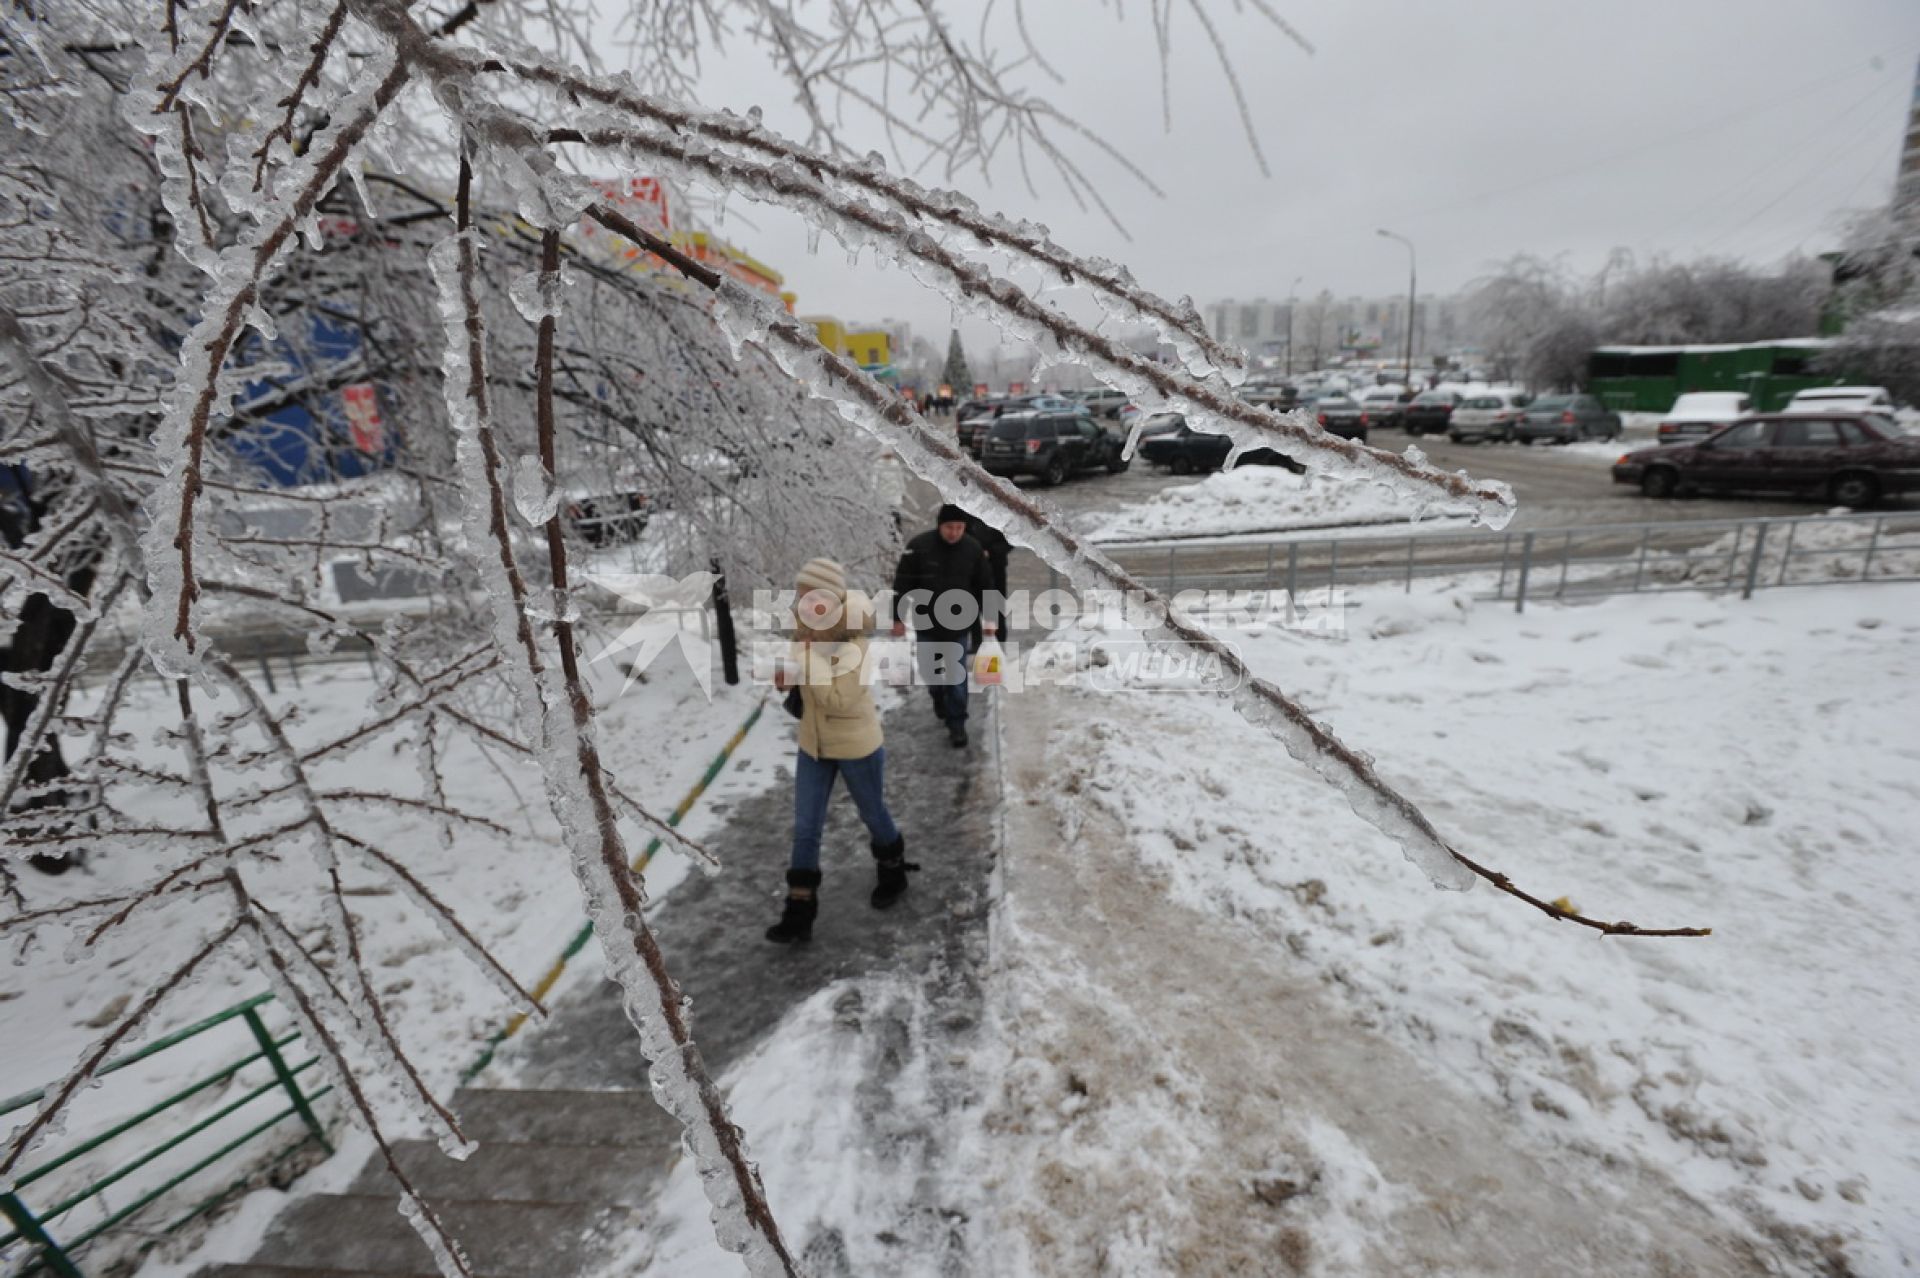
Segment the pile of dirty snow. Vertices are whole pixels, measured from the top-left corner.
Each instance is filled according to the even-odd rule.
[[[1088,532],[1093,540],[1106,543],[1409,522],[1409,499],[1385,485],[1339,480],[1315,473],[1297,475],[1281,467],[1253,465],[1217,473],[1195,484],[1162,491],[1147,502],[1103,517]],[[1442,508],[1430,510],[1424,524],[1439,524],[1442,516],[1464,516],[1466,511]]]

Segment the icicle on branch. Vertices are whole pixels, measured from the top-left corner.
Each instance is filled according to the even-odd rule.
[[[1629,922],[1600,920],[1559,908],[1519,889],[1505,876],[1461,855],[1441,836],[1417,806],[1379,776],[1369,759],[1349,748],[1279,688],[1254,676],[1233,648],[1183,616],[1161,596],[1075,536],[1050,508],[1035,502],[1006,481],[987,474],[951,441],[849,361],[825,349],[803,326],[607,207],[594,205],[589,215],[719,296],[721,320],[741,338],[761,341],[798,379],[855,410],[849,416],[897,452],[910,469],[949,496],[964,501],[967,488],[984,500],[973,506],[990,523],[1020,540],[1082,588],[1114,589],[1144,597],[1164,610],[1166,634],[1186,647],[1219,660],[1242,681],[1233,705],[1245,720],[1266,731],[1346,796],[1356,813],[1394,839],[1437,885],[1461,889],[1477,878],[1553,916],[1612,935],[1703,936],[1710,928],[1643,928]]]
[[[1001,250],[1035,265],[1066,283],[1081,286],[1115,307],[1117,317],[1149,323],[1170,342],[1219,371],[1244,369],[1245,355],[1210,334],[1190,303],[1174,304],[1137,285],[1123,266],[1078,255],[1053,242],[1041,227],[985,212],[967,197],[951,191],[931,191],[906,178],[889,174],[879,164],[800,147],[754,121],[723,112],[704,112],[649,97],[620,82],[596,79],[565,65],[527,57],[501,61],[432,39],[410,20],[376,12],[368,16],[401,42],[405,56],[439,79],[503,71],[577,101],[592,102],[687,137],[740,148],[774,161],[799,163],[822,177],[861,192],[928,226],[957,229],[982,247]]]
[[[319,902],[336,951],[344,959],[352,993],[343,1000],[354,1022],[362,1028],[369,1049],[394,1061],[406,1084],[401,1092],[434,1133],[442,1149],[455,1159],[468,1156],[474,1147],[461,1130],[455,1115],[436,1097],[418,1073],[393,1034],[372,981],[361,960],[358,932],[341,890],[336,831],[298,753],[254,686],[222,656],[211,653],[206,659],[207,669],[240,699],[245,719],[267,738],[269,750],[286,771],[289,794],[306,813],[315,863],[326,881]]]
[[[41,1140],[57,1131],[60,1118],[77,1092],[95,1077],[114,1050],[145,1023],[152,1012],[232,937],[242,924],[236,919],[197,949],[186,961],[154,984],[137,1004],[85,1052],[76,1067],[44,1097],[33,1117],[17,1131],[0,1160],[0,1192],[7,1192],[13,1185],[13,1173],[20,1160]]]
[[[348,1099],[349,1105],[372,1137],[386,1167],[401,1191],[400,1211],[428,1248],[444,1278],[474,1278],[474,1272],[454,1237],[422,1197],[400,1165],[356,1073],[310,995],[292,976],[292,964],[267,931],[270,926],[282,938],[290,936],[270,911],[251,898],[238,874],[229,870],[227,881],[244,911],[245,931],[253,946],[258,965],[316,1055],[331,1084]],[[303,967],[311,964],[294,946],[293,950]]]
[[[222,368],[258,302],[263,281],[317,203],[338,178],[351,153],[411,77],[408,66],[391,57],[365,74],[363,87],[341,104],[340,121],[317,138],[310,153],[296,162],[290,183],[295,193],[278,203],[273,215],[219,256],[214,284],[202,304],[202,316],[180,351],[180,376],[168,399],[166,415],[157,437],[158,454],[171,458],[165,482],[153,501],[156,515],[143,545],[151,592],[144,641],[157,667],[167,674],[186,673],[197,646],[193,608],[201,590],[195,576],[196,509],[203,487],[203,466],[208,433],[219,400]]]
[[[740,1254],[754,1275],[797,1274],[743,1142],[691,1039],[682,997],[643,915],[644,898],[632,871],[593,735],[592,706],[578,668],[566,599],[567,564],[559,512],[549,512],[545,530],[555,597],[551,624],[559,650],[559,670],[547,661],[532,626],[529,596],[513,554],[487,387],[487,336],[478,293],[475,234],[471,217],[472,167],[463,146],[456,193],[456,229],[430,254],[445,329],[444,394],[457,439],[466,553],[484,583],[499,646],[523,657],[508,670],[526,719],[537,731],[536,759],[611,973],[622,987],[624,1010],[639,1032],[656,1100],[683,1125],[714,1214],[719,1244]],[[553,307],[548,304],[536,357],[536,406],[543,470],[553,471]],[[543,241],[541,298],[558,299],[558,233],[549,227]]]

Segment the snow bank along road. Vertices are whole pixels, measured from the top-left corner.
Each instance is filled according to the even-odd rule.
[[[1745,518],[1815,513],[1820,507],[1763,497],[1713,498],[1652,502],[1632,489],[1612,483],[1608,466],[1619,453],[1654,444],[1652,439],[1624,439],[1606,449],[1454,444],[1439,436],[1409,441],[1398,432],[1379,432],[1370,441],[1374,446],[1399,451],[1417,445],[1438,467],[1510,483],[1521,502],[1512,526],[1519,529],[1668,520]],[[1200,482],[1205,477],[1174,477],[1138,461],[1120,476],[1076,480],[1046,492],[1047,499],[1074,516],[1104,516],[1148,501],[1161,492]]]
[[[791,780],[736,801],[705,841],[728,868],[716,877],[689,875],[649,914],[663,952],[691,1002],[693,1032],[712,1071],[724,1078],[790,1244],[815,1276],[896,1272],[905,1259],[971,1273],[962,1241],[943,1213],[942,1191],[919,1186],[924,1169],[950,1157],[944,1123],[969,1086],[949,1059],[977,1030],[996,799],[985,749],[952,750],[917,691],[886,713],[888,803],[908,842],[907,857],[921,866],[905,899],[883,912],[867,904],[874,873],[866,833],[842,792],[829,810],[819,921],[807,946],[783,947],[765,942],[761,932],[777,918],[792,827]],[[633,1104],[647,1106],[645,1065],[612,983],[582,981],[505,1063],[516,1087],[634,1090]],[[716,1247],[693,1169],[670,1146],[660,1149],[661,1171],[672,1169],[653,1225],[626,1238],[608,1273],[738,1274],[739,1262]],[[977,701],[976,737],[992,734],[990,699]],[[878,1174],[859,1160],[882,1150],[885,1166]],[[782,715],[769,724],[784,742],[792,733]]]

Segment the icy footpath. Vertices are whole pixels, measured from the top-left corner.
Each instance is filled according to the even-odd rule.
[[[1187,698],[1134,697],[1127,706],[1101,705],[1088,693],[1058,688],[1007,699],[1009,800],[991,1004],[1005,1057],[986,1121],[998,1140],[987,1183],[995,1273],[1466,1273],[1521,1276],[1651,1273],[1754,1274],[1709,1213],[1647,1167],[1604,1164],[1530,1139],[1479,1098],[1459,1090],[1413,1048],[1375,1031],[1330,993],[1302,938],[1182,902],[1111,805],[1113,787],[1162,785],[1146,775],[1111,773],[1086,720],[1125,716],[1100,734],[1137,731],[1143,755],[1155,753],[1154,702]],[[1222,822],[1235,818],[1232,787],[1245,776],[1199,779]],[[1227,878],[1245,868],[1240,856],[1188,846],[1184,854]],[[1412,892],[1430,889],[1401,865]]]

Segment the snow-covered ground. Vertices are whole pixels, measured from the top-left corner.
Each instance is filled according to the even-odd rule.
[[[801,1238],[835,1237],[844,1272],[943,1273],[940,1256],[902,1258],[862,1222],[893,1217],[904,1200],[967,1205],[952,1224],[976,1273],[1902,1273],[1920,1263],[1920,1111],[1909,1077],[1920,1042],[1920,954],[1906,928],[1920,893],[1910,831],[1920,814],[1920,587],[1770,591],[1749,602],[1687,594],[1512,612],[1473,606],[1463,589],[1429,584],[1414,594],[1359,592],[1345,640],[1267,634],[1240,639],[1251,661],[1365,749],[1465,853],[1596,916],[1714,928],[1709,939],[1611,939],[1547,918],[1496,892],[1439,893],[1324,786],[1209,696],[1062,689],[1010,695],[1004,706],[1011,785],[987,995],[989,1035],[962,1064],[980,1088],[958,1111],[934,1103],[925,1068],[903,1071],[878,1099],[860,1062],[877,1050],[821,995],[726,1081],[766,1168],[773,1207]],[[649,1274],[733,1273],[705,1238],[705,1205],[685,1168],[667,1191]],[[912,1180],[875,1113],[941,1114],[949,1156],[937,1193]]]
[[[1109,543],[1179,537],[1390,523],[1407,524],[1406,502],[1379,486],[1333,479],[1316,474],[1296,475],[1281,467],[1253,465],[1217,473],[1191,485],[1167,489],[1139,505],[1100,517],[1087,531],[1092,540]],[[1465,520],[1436,508],[1421,525],[1445,527],[1463,526]]]
[[[460,742],[447,759],[448,800],[507,828],[505,836],[470,827],[449,847],[431,824],[371,807],[350,829],[395,855],[452,907],[508,970],[530,985],[558,955],[583,918],[579,896],[538,778],[518,762]],[[57,1080],[144,987],[153,970],[192,941],[164,911],[135,916],[88,955],[35,947],[0,972],[0,1090],[7,1095]],[[348,866],[347,889],[364,928],[367,962],[400,1039],[435,1088],[448,1088],[512,1011],[484,978],[389,883]],[[588,667],[602,704],[601,743],[635,797],[657,812],[669,812],[753,708],[761,689],[715,682],[710,701],[671,649],[629,688],[612,661]],[[237,1020],[114,1075],[81,1098],[56,1148],[110,1125],[252,1050],[246,1026]],[[300,706],[286,728],[296,747],[338,734],[361,720],[374,688],[366,665],[350,661],[303,663],[298,684],[276,660],[278,691],[267,698],[276,713]],[[45,1207],[65,1186],[105,1169],[99,1158],[125,1158],[218,1108],[269,1077],[257,1064],[25,1193],[30,1205]],[[260,993],[266,984],[237,947],[170,999],[135,1046]],[[115,894],[150,878],[148,866],[98,859],[57,879],[23,872],[31,907]],[[341,790],[379,790],[384,773],[415,767],[406,735],[378,736],[317,768],[316,781]],[[218,1146],[221,1132],[235,1136],[285,1103],[273,1092],[142,1174],[148,1181]],[[153,739],[176,715],[169,690],[152,680],[135,686],[123,721],[127,731]],[[715,791],[769,784],[773,759],[753,756],[725,774]],[[662,894],[690,870],[670,851],[650,868],[648,889]],[[287,1016],[271,1004],[263,1012],[271,1026],[284,1026]],[[350,1176],[364,1147],[339,1159]],[[686,827],[697,839],[703,818],[698,808]],[[7,1128],[32,1113],[27,1109],[0,1121]],[[109,1200],[118,1206],[136,1177]],[[195,1181],[208,1193],[223,1181]]]
[[[1354,592],[1344,639],[1267,632],[1235,636],[1253,665],[1366,750],[1465,853],[1596,916],[1714,927],[1702,940],[1605,940],[1489,891],[1437,893],[1337,797],[1211,697],[1178,693],[1000,692],[1010,791],[984,1008],[978,1026],[956,1033],[927,973],[834,987],[811,999],[724,1080],[783,1223],[819,1272],[1020,1272],[1901,1273],[1920,1263],[1920,1160],[1910,1064],[1920,1046],[1920,951],[1905,934],[1920,883],[1908,833],[1920,817],[1920,586],[1768,590],[1749,602],[1686,593],[1512,612],[1471,603],[1471,582]],[[515,830],[512,840],[461,840],[458,858],[402,823],[382,826],[516,973],[531,978],[572,929],[578,898],[534,786],[474,755],[458,772],[474,803]],[[437,1082],[449,1082],[502,1012],[433,932],[394,898],[365,896],[372,963],[404,1036]],[[23,1086],[58,1074],[165,936],[135,930],[85,969],[38,962],[0,984],[0,1069]],[[750,689],[703,697],[672,659],[620,699],[604,684],[607,750],[660,808],[681,794],[749,709]],[[619,1273],[736,1274],[714,1244],[693,1169],[682,1164]],[[368,691],[362,666],[314,665],[277,703],[305,702],[302,738],[334,729]],[[235,1048],[223,1040],[89,1098],[85,1129]],[[213,1247],[152,1275],[245,1256],[279,1196],[262,1193],[223,1226]],[[238,963],[194,985],[164,1022],[170,1027],[256,991]],[[870,1222],[906,1219],[934,1203],[952,1247],[912,1254]],[[730,793],[769,784],[785,739],[760,733],[720,784]],[[118,885],[115,866],[33,883],[47,894],[102,895]],[[376,744],[326,778],[345,787],[397,762]],[[358,1142],[300,1189],[337,1188],[365,1148]],[[659,895],[686,867],[661,864],[649,885]]]
[[[1920,893],[1909,830],[1920,813],[1919,587],[1769,592],[1747,603],[1706,597],[1626,598],[1526,614],[1475,608],[1459,590],[1360,594],[1344,644],[1267,634],[1244,641],[1250,660],[1363,749],[1469,854],[1537,892],[1601,916],[1715,929],[1705,940],[1610,940],[1550,921],[1496,892],[1438,894],[1341,801],[1211,699],[1192,695],[1076,696],[1056,730],[1054,756],[1074,764],[1049,780],[1123,829],[1132,852],[1178,902],[1238,936],[1249,963],[1304,961],[1350,1014],[1419,1055],[1433,1070],[1436,1094],[1463,1093],[1566,1163],[1663,1173],[1794,1273],[1843,1254],[1855,1273],[1901,1273],[1920,1262],[1919,1106],[1908,1080],[1920,1041],[1920,955],[1904,924]],[[1140,1133],[1124,1123],[1088,1127],[1113,1144],[1085,1157],[1127,1161]],[[1366,1167],[1340,1167],[1335,1195],[1350,1195]],[[1326,1141],[1318,1161],[1339,1165],[1339,1140]],[[1346,1083],[1365,1098],[1364,1069]]]

